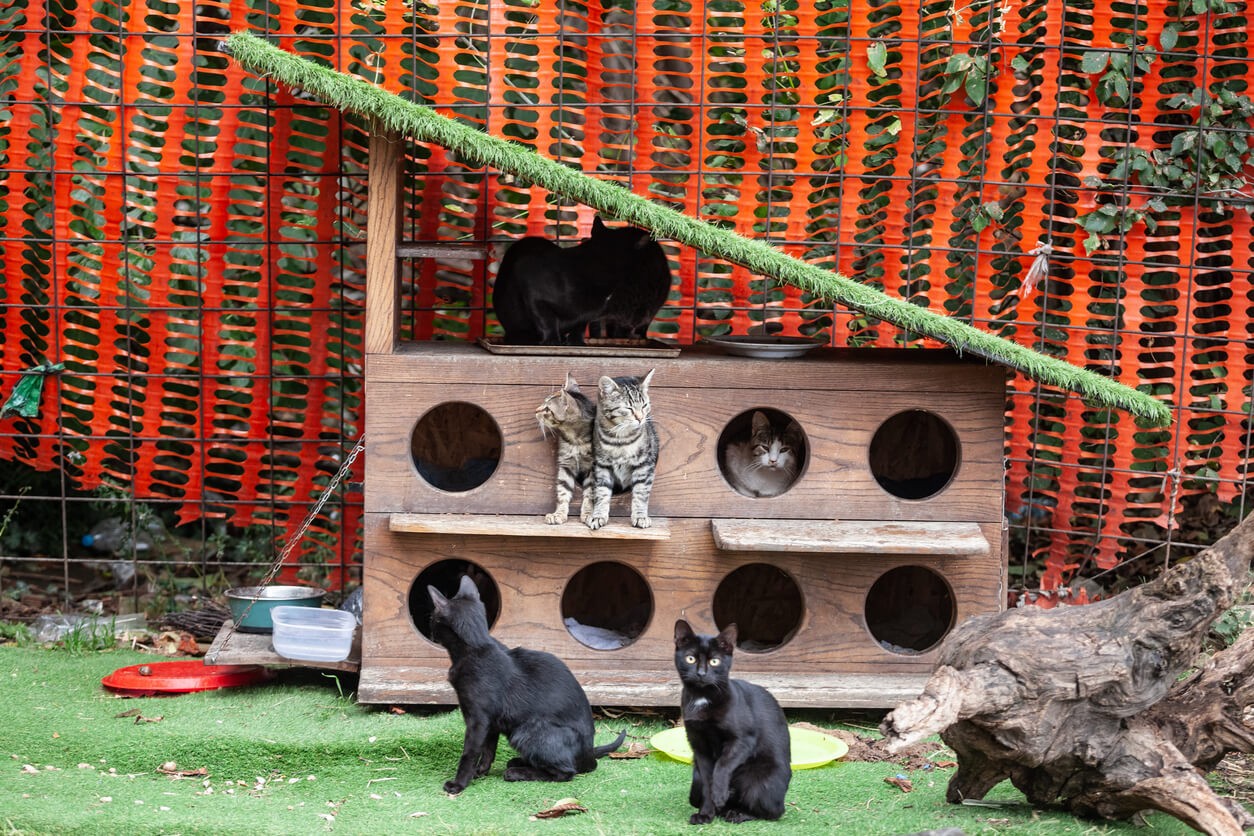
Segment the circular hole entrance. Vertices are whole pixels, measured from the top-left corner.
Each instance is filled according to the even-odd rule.
[[[950,425],[935,414],[922,410],[910,410],[893,415],[879,427],[872,440],[869,452],[869,466],[878,484],[889,493],[902,499],[922,499],[935,495],[946,487],[957,470],[959,459],[959,445],[957,437]]]
[[[444,595],[451,598],[457,594],[463,576],[468,575],[474,580],[485,608],[489,629],[495,624],[500,614],[501,598],[496,583],[482,567],[465,560],[448,559],[434,563],[419,573],[411,587],[408,598],[409,614],[414,625],[424,637],[431,641],[430,623],[434,609],[427,586],[433,586]]]
[[[737,626],[737,647],[748,652],[766,652],[782,646],[793,637],[800,625],[804,607],[800,588],[791,576],[777,567],[767,564],[748,564],[729,573],[716,589],[713,601],[713,615],[716,625],[720,631],[734,622]]]
[[[564,590],[561,602],[561,614],[567,630],[573,638],[589,648],[600,650],[614,650],[631,644],[643,633],[653,614],[653,602],[648,584],[638,572],[629,566],[615,562],[600,562],[588,565],[574,574]]]
[[[720,436],[717,449],[719,468],[725,480],[738,493],[755,498],[777,496],[787,491],[799,478],[805,467],[808,447],[805,434],[798,422],[785,412],[770,407],[744,411],[728,422]]]
[[[480,486],[490,478],[499,464],[503,442],[501,431],[489,414],[477,405],[461,402],[450,402],[435,406],[418,420],[411,435],[411,455],[419,475],[434,488],[450,492],[465,492]]]
[[[956,613],[955,603],[949,586],[939,574],[921,566],[902,566],[886,572],[873,584],[866,598],[865,617],[868,629],[881,647],[894,653],[906,655],[917,655],[934,647],[952,627]]]

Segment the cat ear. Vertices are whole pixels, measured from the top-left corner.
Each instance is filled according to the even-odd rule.
[[[655,241],[652,236],[647,230],[641,230],[642,233],[635,243],[633,249],[639,250],[644,248]]]
[[[594,218],[592,230],[593,234],[596,235],[606,232],[607,228],[603,222],[601,217],[598,213]]]
[[[675,624],[674,633],[675,637],[675,641],[677,645],[691,640],[694,636],[694,632],[686,620],[682,619],[678,619]]]
[[[442,613],[447,611],[449,607],[449,600],[437,589],[433,585],[428,585],[428,591],[435,610]]]
[[[733,653],[736,645],[737,637],[737,626],[733,623],[728,625],[717,635],[716,641],[723,652],[729,654]]]
[[[754,411],[752,419],[752,430],[754,434],[768,432],[770,429],[770,420],[762,411]]]
[[[655,369],[651,369],[645,376],[642,380],[640,385],[642,389],[647,391],[648,386],[655,371]]]
[[[577,383],[572,373],[568,372],[566,378],[565,386],[563,387],[566,392],[576,393],[580,391]]]
[[[615,391],[617,387],[613,379],[607,376],[603,376],[599,378],[598,385],[600,393],[603,397],[608,395]]]
[[[468,575],[463,575],[461,579],[458,592],[457,597],[476,601],[480,601],[480,596],[478,588],[473,579]]]

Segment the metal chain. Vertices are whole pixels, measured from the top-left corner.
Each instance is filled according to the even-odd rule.
[[[364,449],[365,435],[363,434],[338,471],[304,519],[296,533],[285,545],[282,551],[269,568],[259,585],[263,587],[271,583],[285,563],[292,550],[300,543],[311,524],[350,469],[355,460]],[[229,626],[218,653],[225,648],[236,631],[236,620],[230,617],[227,621]],[[244,621],[258,599],[253,598],[239,616],[238,622]]]

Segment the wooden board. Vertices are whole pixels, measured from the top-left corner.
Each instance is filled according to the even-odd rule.
[[[910,554],[956,557],[989,555],[990,546],[979,525],[972,523],[799,520],[713,519],[711,525],[715,544],[721,549],[732,551],[810,553],[837,555]]]
[[[271,633],[247,633],[233,630],[229,619],[222,627],[204,657],[204,664],[209,665],[250,664],[303,667],[354,672],[358,671],[361,665],[361,627],[355,628],[352,646],[349,655],[345,660],[337,662],[321,662],[290,659],[278,654],[273,647]]]
[[[480,338],[476,343],[492,354],[504,355],[565,357],[627,357],[670,358],[679,357],[681,349],[677,344],[654,339],[642,340],[632,340],[597,338],[587,338],[584,345],[574,346],[513,345],[503,343],[493,338]]]
[[[1004,466],[1004,387],[984,384],[973,389],[952,378],[945,392],[921,392],[927,381],[903,378],[889,390],[801,389],[802,379],[787,373],[789,361],[725,360],[723,382],[741,385],[750,374],[736,363],[774,367],[777,373],[754,392],[727,387],[704,388],[707,361],[691,362],[684,356],[659,366],[651,387],[653,414],[661,446],[650,512],[660,517],[798,519],[988,522],[1002,517]],[[366,389],[368,420],[366,510],[379,512],[504,514],[538,517],[553,510],[555,471],[553,442],[541,435],[534,410],[561,384],[568,369],[589,387],[602,367],[590,359],[553,362],[555,358],[512,358],[478,353],[450,355],[458,360],[449,364],[445,355],[406,357],[410,380],[399,381],[381,375],[379,365],[398,362],[369,360]],[[782,496],[754,499],[737,493],[723,477],[717,460],[720,437],[730,421],[755,408],[778,409],[797,419],[807,438],[807,459],[798,481]],[[896,414],[925,408],[954,430],[958,443],[957,469],[948,485],[924,500],[898,497],[881,487],[869,465],[868,450],[877,429]],[[413,435],[420,422],[433,408],[454,402],[475,405],[488,415],[500,438],[495,468],[480,486],[466,491],[441,491],[419,475],[413,456]],[[525,359],[531,366],[526,384],[482,381],[481,371],[499,366],[504,381],[513,376],[512,365]],[[439,367],[441,383],[413,382],[430,375],[432,365]],[[846,372],[838,366],[819,364],[835,380]],[[611,359],[607,371],[620,372],[626,360]],[[648,365],[634,360],[633,371],[647,371]],[[626,514],[626,505],[617,502],[615,515]]]
[[[742,675],[738,669],[736,676],[766,687],[785,708],[817,708],[834,707],[877,709],[891,708],[920,694],[927,679],[927,674],[862,674],[848,675],[799,674]],[[613,669],[576,671],[576,675],[593,706],[679,706],[680,684],[674,670],[644,671]],[[362,671],[358,684],[358,701],[374,704],[457,704],[456,695],[447,681],[448,666],[433,665],[428,667],[367,668]]]
[[[624,521],[612,522],[594,531],[575,517],[560,525],[550,525],[540,516],[461,514],[425,514],[397,513],[389,515],[389,529],[394,532],[414,534],[452,534],[515,537],[580,538],[597,539],[666,540],[670,535],[666,519],[653,518],[650,528],[637,528]]]
[[[520,645],[556,654],[579,676],[615,669],[634,682],[667,681],[672,673],[674,619],[685,616],[701,631],[714,628],[714,593],[733,570],[753,564],[767,564],[787,574],[802,592],[803,607],[796,632],[774,651],[736,653],[736,670],[747,677],[800,675],[796,687],[816,677],[927,676],[934,664],[936,648],[909,655],[888,650],[869,632],[864,612],[869,588],[886,572],[899,567],[926,567],[942,576],[955,601],[954,623],[1004,607],[1005,579],[1002,523],[982,525],[983,536],[995,547],[985,556],[937,556],[906,553],[850,555],[834,562],[827,554],[723,551],[715,546],[709,520],[669,520],[670,541],[606,540],[589,550],[586,540],[446,534],[435,538],[389,531],[390,514],[365,514],[368,557],[364,570],[364,620],[370,627],[363,642],[362,673],[382,682],[405,680],[409,668],[447,669],[447,653],[420,633],[410,610],[411,595],[423,594],[422,572],[447,560],[467,561],[481,568],[500,591],[501,607],[492,634],[508,646]],[[578,641],[564,625],[563,598],[579,571],[602,562],[632,567],[647,583],[649,616],[643,631],[627,646],[611,651],[594,649]],[[425,681],[413,683],[415,701],[445,701],[451,695]],[[630,688],[617,699],[604,699],[613,704],[654,704]],[[826,706],[853,705],[834,695]],[[397,686],[380,687],[379,693],[395,694]],[[619,588],[606,588],[605,595],[619,597]],[[819,699],[812,694],[797,700]]]

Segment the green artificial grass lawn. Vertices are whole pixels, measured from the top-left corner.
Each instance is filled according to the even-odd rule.
[[[1148,817],[1153,829],[1078,820],[1064,813],[1034,810],[1006,783],[989,794],[1006,807],[947,805],[943,795],[951,768],[910,771],[915,790],[907,794],[883,781],[904,770],[894,763],[841,763],[794,773],[785,816],[777,823],[711,824],[700,831],[687,824],[690,767],[656,753],[638,760],[601,760],[598,769],[564,784],[506,783],[499,777],[510,752],[503,742],[492,772],[452,798],[440,788],[454,773],[464,726],[456,709],[425,708],[398,715],[384,706],[360,706],[351,697],[352,679],[305,669],[284,670],[263,685],[161,697],[121,698],[101,686],[101,678],[121,667],[160,659],[129,651],[80,654],[29,647],[0,646],[0,675],[4,683],[0,725],[4,763],[0,771],[0,821],[8,834],[109,834],[475,833],[549,833],[844,832],[854,834],[896,834],[953,826],[969,834],[1192,833],[1184,824],[1158,813]],[[670,725],[666,717],[629,715],[597,722],[597,741],[606,743],[621,727],[641,741]],[[557,819],[531,821],[528,817],[569,796],[577,799],[589,812]],[[790,718],[835,728],[831,712],[790,712]],[[205,769],[208,776],[178,779],[157,771],[170,760],[183,770]]]

